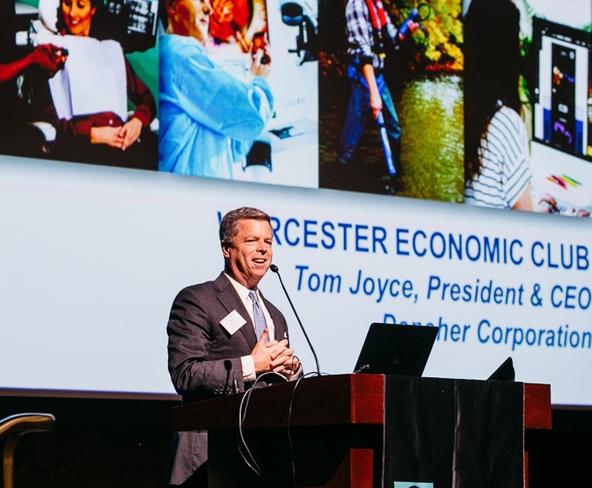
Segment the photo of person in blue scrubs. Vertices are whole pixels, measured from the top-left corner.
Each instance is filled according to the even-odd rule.
[[[210,20],[212,9],[209,0],[165,0],[163,20],[166,24],[166,34],[160,37],[160,128],[159,167],[160,171],[197,176],[233,179],[233,166],[242,164],[257,137],[262,133],[273,112],[273,98],[270,87],[266,79],[270,73],[271,59],[265,47],[252,53],[250,69],[251,79],[247,82],[240,80],[216,63],[208,53],[207,45]]]

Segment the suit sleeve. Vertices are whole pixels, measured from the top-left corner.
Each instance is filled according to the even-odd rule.
[[[186,288],[179,293],[173,304],[167,328],[168,338],[168,368],[175,389],[179,394],[197,399],[210,397],[234,392],[235,380],[240,392],[244,389],[240,357],[221,359],[208,359],[209,351],[214,339],[212,330],[213,320],[200,299],[200,292]]]

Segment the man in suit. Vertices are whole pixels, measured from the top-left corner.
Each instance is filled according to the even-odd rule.
[[[287,324],[281,312],[263,297],[257,287],[272,263],[272,231],[269,215],[257,209],[245,207],[229,211],[220,222],[220,238],[225,270],[214,280],[185,288],[175,297],[168,324],[168,368],[176,391],[183,396],[183,401],[188,402],[243,391],[261,374],[273,371],[289,379],[300,375],[300,364],[288,344]],[[173,486],[193,487],[206,486],[207,437],[205,432],[179,432],[173,443],[173,460],[170,481]]]

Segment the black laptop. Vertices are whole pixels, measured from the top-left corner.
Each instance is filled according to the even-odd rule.
[[[401,325],[373,323],[369,329],[353,373],[372,373],[406,375],[420,377],[423,372],[438,332],[438,327]]]

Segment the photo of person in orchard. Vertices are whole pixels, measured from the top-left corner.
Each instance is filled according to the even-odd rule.
[[[128,18],[110,10],[102,0],[29,0],[26,16],[20,15],[13,2],[10,10],[12,21],[6,26],[20,45],[10,45],[10,41],[1,48],[12,54],[22,66],[9,77],[7,90],[17,93],[19,120],[18,125],[22,132],[16,136],[24,143],[12,145],[13,154],[42,157],[50,159],[143,169],[157,169],[157,136],[150,127],[156,116],[156,102],[151,90],[136,73],[124,50]],[[153,25],[139,23],[136,31],[147,28],[146,37],[155,40]],[[27,31],[18,31],[27,20],[31,25]],[[154,4],[156,12],[157,0],[145,0],[148,6]],[[23,52],[22,56],[14,56],[15,52]],[[31,138],[33,132],[37,137]]]
[[[446,201],[461,202],[463,185],[463,104],[461,80],[463,66],[461,0],[444,0],[426,3],[409,0],[346,0],[334,2],[321,0],[319,4],[320,64],[320,187],[332,188]]]

